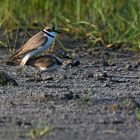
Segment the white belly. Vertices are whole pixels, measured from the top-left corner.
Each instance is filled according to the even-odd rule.
[[[25,65],[29,58],[33,57],[34,56],[42,53],[50,47],[54,39],[55,38],[49,37],[48,36],[48,41],[42,46],[41,46],[37,49],[30,52],[26,54],[22,60],[21,64],[20,62],[20,67],[23,67]],[[54,36],[56,35],[54,34],[50,34]]]
[[[41,54],[42,53],[50,47],[54,39],[55,38],[48,38],[48,41],[42,46],[37,49],[32,51],[33,52],[29,52],[31,58],[32,57],[35,55]]]

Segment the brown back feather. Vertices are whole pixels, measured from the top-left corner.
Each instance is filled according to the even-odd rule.
[[[53,66],[54,62],[55,64],[56,62],[55,58],[51,57],[47,55],[46,56],[42,56],[34,58],[32,58],[26,63],[29,65],[40,67],[49,67]]]
[[[48,39],[45,35],[44,37],[44,33],[42,31],[36,34],[27,41],[17,52],[12,55],[9,59],[12,59],[19,56],[29,52],[36,49],[41,46],[45,44],[47,41]]]

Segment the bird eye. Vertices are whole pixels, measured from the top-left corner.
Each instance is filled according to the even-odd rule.
[[[48,32],[51,32],[51,29],[47,29]]]

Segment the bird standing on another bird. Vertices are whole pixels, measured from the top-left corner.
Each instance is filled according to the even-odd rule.
[[[49,28],[47,27],[38,33],[36,34],[27,41],[18,51],[9,58],[9,60],[12,60],[22,55],[25,55],[22,60],[20,64],[20,68],[22,68],[30,58],[34,56],[42,53],[51,46],[52,42],[53,42],[57,32],[58,33],[60,32],[56,30],[54,26],[51,28]]]
[[[53,55],[49,54],[51,55],[46,55],[37,57],[35,58],[31,58],[27,63],[27,65],[38,67],[39,69],[35,75],[40,75],[38,76],[42,78],[40,79],[43,79],[42,74],[44,72],[46,72],[51,73],[55,71],[59,68],[60,68],[60,66],[64,64],[62,63],[68,60],[69,60],[73,59],[67,55],[63,55],[63,54],[60,56]]]
[[[30,59],[27,63],[27,65],[29,65],[34,66],[39,68],[41,72],[52,72],[58,69],[63,63],[65,61],[71,59],[69,60],[73,59],[67,55],[64,55],[58,56],[50,54],[51,55],[46,55]]]

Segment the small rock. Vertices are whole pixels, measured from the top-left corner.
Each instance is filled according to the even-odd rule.
[[[100,72],[98,76],[97,74],[97,80],[100,80],[102,82],[106,80],[108,76],[106,72],[102,72],[101,74]]]
[[[140,61],[136,61],[135,64],[135,65],[140,66]]]
[[[4,86],[5,85],[11,84],[15,86],[18,86],[18,84],[12,77],[11,79],[11,75],[10,77],[6,72],[2,71],[0,71],[0,85]]]
[[[91,73],[87,75],[87,78],[94,78],[94,74],[92,73]]]
[[[105,67],[109,67],[109,63],[107,61],[103,61],[103,66]]]
[[[136,62],[133,66],[135,69],[139,67],[139,66]]]
[[[131,70],[132,69],[132,65],[129,63],[125,65],[124,68],[126,70]]]
[[[71,91],[68,93],[63,94],[63,97],[62,98],[66,100],[68,100],[79,99],[80,98],[79,95],[75,94]]]
[[[71,63],[72,68],[73,66],[77,66],[80,65],[80,61],[78,60],[76,60]]]
[[[109,87],[109,84],[107,83],[105,83],[101,86],[104,87]]]

